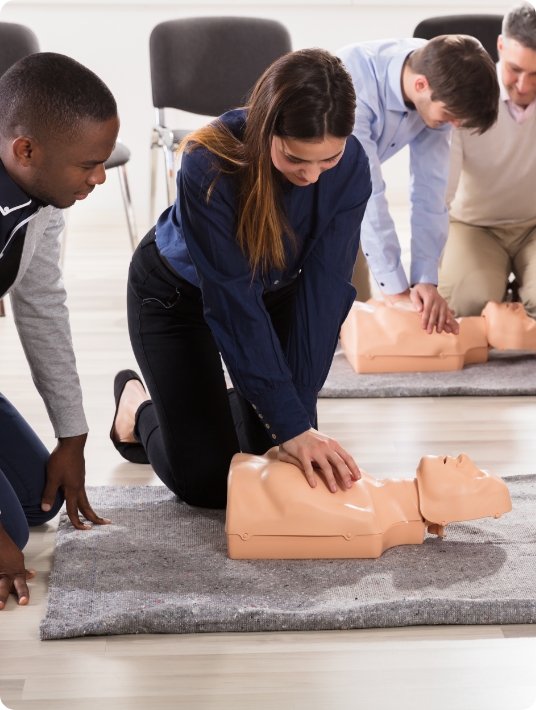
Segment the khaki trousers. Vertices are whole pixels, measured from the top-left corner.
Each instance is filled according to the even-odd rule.
[[[524,222],[491,227],[482,227],[451,220],[448,240],[440,263],[439,276],[439,292],[447,301],[457,317],[479,315],[488,301],[502,302],[505,297],[509,276],[513,272],[520,286],[520,299],[529,315],[536,319],[536,219]]]
[[[370,273],[367,261],[360,244],[357,258],[352,277],[352,283],[357,290],[356,300],[364,302],[372,298],[372,294],[370,282]]]

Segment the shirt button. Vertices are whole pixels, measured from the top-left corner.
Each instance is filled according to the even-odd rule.
[[[395,145],[397,144],[393,143],[392,142],[391,147],[395,147]]]
[[[263,419],[263,415],[261,414],[258,415],[260,419]]]
[[[279,284],[279,280],[275,280],[274,282],[274,286],[275,285]]]
[[[252,404],[253,409],[257,410],[255,409],[257,409],[256,405]]]
[[[383,288],[384,284],[383,281],[382,283],[381,281],[380,286],[382,286]]]
[[[265,424],[265,427],[268,429],[270,429],[270,425],[269,424]]]
[[[274,434],[272,434],[272,438],[275,439],[276,439],[276,435]]]

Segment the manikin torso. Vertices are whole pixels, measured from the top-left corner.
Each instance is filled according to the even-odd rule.
[[[429,335],[421,326],[421,315],[415,312],[411,303],[404,301],[392,306],[372,300],[365,303],[355,302],[341,330],[341,342],[345,355],[357,373],[405,372],[459,370],[465,365],[487,361],[489,347],[496,347],[502,350],[536,350],[536,322],[527,316],[522,304],[514,304],[489,302],[483,311],[482,316],[459,319],[460,331],[458,335],[434,332]]]
[[[452,522],[501,515],[511,509],[510,497],[505,482],[493,474],[478,469],[466,455],[457,458],[428,456],[421,459],[415,479],[376,479],[362,471],[362,478],[349,489],[340,489],[335,493],[330,492],[321,475],[317,473],[318,485],[314,489],[309,486],[302,471],[294,465],[278,461],[275,447],[262,457],[238,453],[233,459],[230,470],[226,529],[230,556],[234,558],[276,558],[379,557],[385,549],[396,545],[422,543],[427,525],[430,532],[442,535],[444,526]]]

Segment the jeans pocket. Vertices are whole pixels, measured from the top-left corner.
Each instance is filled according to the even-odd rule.
[[[142,299],[142,306],[149,305],[159,305],[166,309],[172,308],[177,302],[180,297],[180,291],[176,287],[174,292],[165,298],[161,295],[157,296],[148,296]]]
[[[142,306],[151,305],[168,309],[173,307],[180,297],[180,284],[174,281],[172,273],[168,274],[164,271],[165,267],[158,263],[159,257],[156,245],[153,240],[142,247],[140,245],[134,254],[129,271],[129,286]]]

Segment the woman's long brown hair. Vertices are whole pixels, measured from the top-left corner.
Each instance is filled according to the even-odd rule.
[[[207,202],[220,174],[237,174],[237,240],[254,274],[258,269],[262,274],[271,268],[283,269],[286,261],[284,234],[295,244],[295,239],[283,209],[280,193],[282,176],[273,165],[271,157],[272,138],[276,136],[309,142],[321,141],[327,135],[344,139],[353,131],[356,102],[351,78],[338,58],[321,49],[306,49],[285,55],[274,62],[256,83],[247,106],[247,120],[243,139],[239,141],[219,119],[189,135],[178,148],[188,153],[201,146],[209,150],[217,160],[215,178],[207,194]]]

